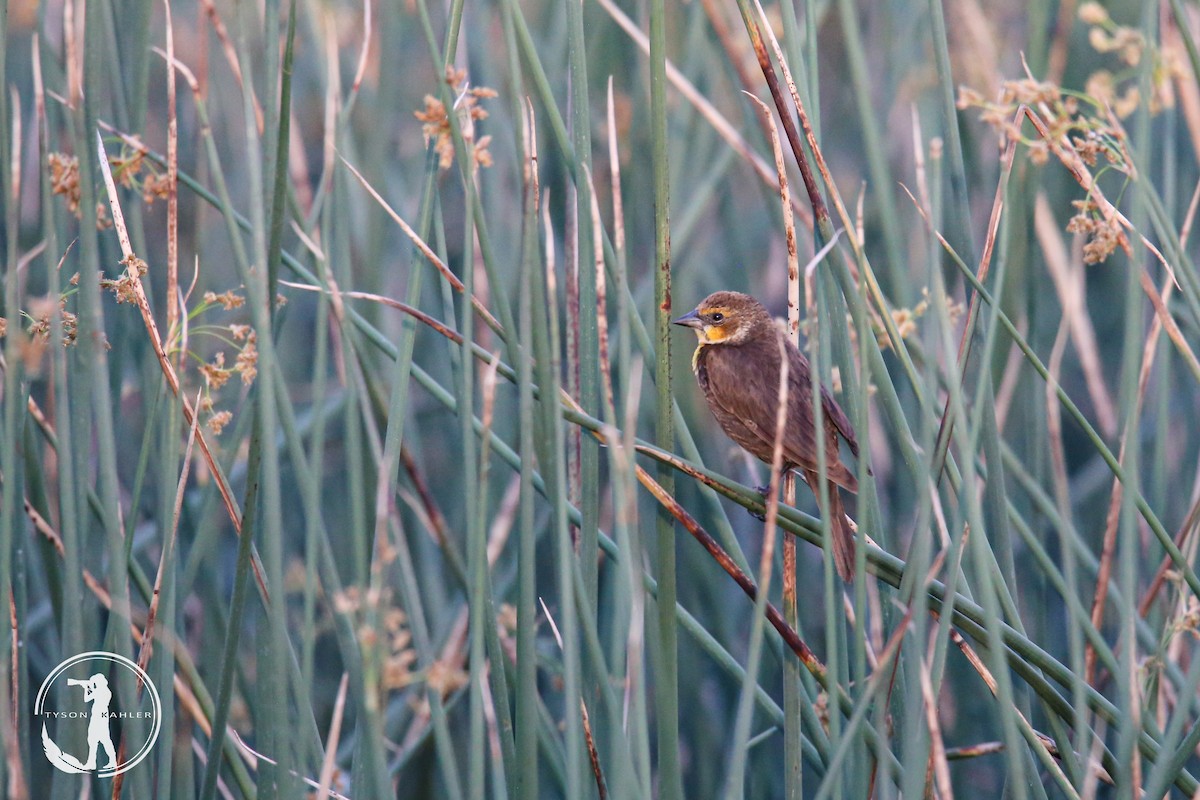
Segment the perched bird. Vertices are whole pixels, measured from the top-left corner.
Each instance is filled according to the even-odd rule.
[[[786,420],[782,440],[783,471],[798,470],[819,500],[820,492],[810,363],[757,300],[740,292],[720,291],[709,295],[692,311],[673,322],[694,329],[699,341],[691,364],[709,407],[727,435],[748,452],[770,465],[774,447],[779,392],[781,356],[779,343],[782,339],[789,367]],[[835,566],[844,580],[851,580],[854,572],[854,539],[837,487],[857,493],[857,478],[840,460],[838,436],[844,438],[857,458],[858,444],[851,423],[828,390],[821,385],[824,448]]]

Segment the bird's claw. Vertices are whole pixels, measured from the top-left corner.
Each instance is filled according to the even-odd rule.
[[[755,490],[766,500],[770,493],[770,489],[769,484],[755,487]],[[765,522],[766,518],[765,512],[760,512],[749,509],[747,509],[748,513],[753,517],[759,520]]]

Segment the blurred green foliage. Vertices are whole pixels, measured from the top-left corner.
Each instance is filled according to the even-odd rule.
[[[301,796],[332,768],[331,787],[346,797],[677,797],[1122,796],[1196,790],[1198,720],[1196,541],[1200,279],[1192,257],[1200,115],[1197,9],[1190,3],[803,2],[762,12],[779,39],[834,184],[820,184],[838,242],[806,270],[825,240],[785,140],[797,218],[805,340],[818,370],[851,414],[863,445],[856,519],[870,541],[854,584],[840,584],[819,548],[823,529],[806,488],[779,526],[799,539],[797,634],[815,654],[805,670],[769,624],[761,661],[751,658],[755,604],[646,487],[669,453],[695,468],[672,472],[677,505],[753,576],[765,527],[738,505],[759,508],[766,471],[719,433],[690,378],[691,334],[660,327],[717,288],[748,291],[785,316],[788,252],[767,124],[747,92],[770,101],[748,28],[734,3],[459,2],[172,4],[178,155],[178,319],[172,313],[166,5],[21,1],[0,16],[4,377],[0,424],[0,588],[15,624],[0,649],[1,777],[11,797],[79,797],[82,782],[111,795],[111,780],[56,773],[43,758],[31,703],[44,676],[68,655],[101,648],[138,658],[151,607],[156,620],[148,670],[169,706],[153,757],[123,777],[125,797]],[[141,276],[120,245],[95,146],[99,131]],[[669,62],[662,109],[650,101],[660,43]],[[652,16],[664,22],[653,60],[627,28],[645,40]],[[670,293],[655,281],[669,220]],[[678,593],[677,613],[656,611],[658,582]],[[742,702],[754,703],[748,742],[733,725]],[[669,196],[654,178],[655,151],[667,154]],[[678,753],[662,753],[664,723],[678,722]],[[176,394],[155,351],[156,335],[180,384]]]

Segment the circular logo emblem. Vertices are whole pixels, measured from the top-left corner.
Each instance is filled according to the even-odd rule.
[[[36,697],[33,714],[42,720],[42,743],[47,758],[53,766],[66,773],[93,773],[101,777],[111,777],[133,768],[147,756],[157,739],[161,724],[161,701],[155,686],[145,671],[128,658],[106,651],[92,651],[73,656],[62,662],[45,678]],[[138,683],[137,698],[132,709],[119,705],[116,693],[116,684],[122,672],[131,672]],[[122,730],[132,733],[138,727],[128,723],[141,721],[140,743],[127,739],[124,753],[119,753],[115,743],[120,743]],[[80,754],[64,751],[63,746],[73,746]],[[61,746],[49,735],[52,727],[54,734]]]

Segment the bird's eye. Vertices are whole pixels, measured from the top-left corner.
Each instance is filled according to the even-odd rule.
[[[719,323],[723,321],[725,317],[723,313],[717,312],[711,315],[711,320],[715,323]]]

